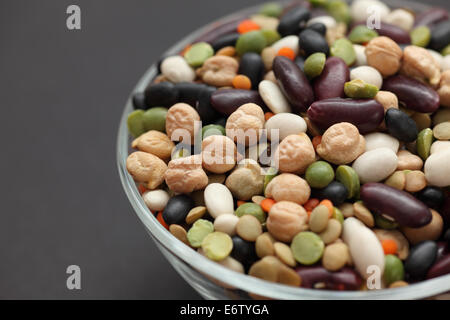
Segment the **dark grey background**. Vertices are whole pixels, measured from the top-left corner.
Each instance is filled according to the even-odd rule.
[[[259,3],[255,0],[226,0],[169,0],[159,1],[129,0],[117,1],[95,0],[1,0],[0,5],[0,60],[1,146],[0,167],[2,172],[0,187],[0,298],[7,299],[98,299],[196,299],[200,297],[172,269],[156,248],[135,215],[120,185],[115,163],[115,141],[120,114],[129,93],[145,70],[164,51],[188,32],[237,9]],[[79,4],[82,12],[82,31],[68,31],[66,27],[66,9],[69,4]],[[66,267],[73,263],[82,268],[82,291],[70,291],[66,289]],[[445,0],[431,2],[445,5]]]

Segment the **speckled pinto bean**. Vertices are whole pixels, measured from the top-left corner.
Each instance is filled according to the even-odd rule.
[[[383,86],[383,90],[392,92],[396,95],[398,99],[406,105],[406,107],[412,110],[423,113],[434,113],[439,107],[439,96],[436,91],[429,86],[415,79],[402,75],[397,75],[385,79]]]
[[[314,82],[314,93],[317,100],[321,100],[340,97],[343,98],[345,97],[344,86],[346,82],[350,81],[350,72],[348,67],[346,63],[341,58],[337,57],[329,57],[326,62],[324,69],[321,74]]]
[[[340,271],[335,272],[331,272],[321,266],[317,266],[307,267],[301,266],[295,269],[302,280],[302,287],[307,288],[318,288],[334,290],[355,290],[359,289],[362,283],[361,277],[352,269],[347,267],[342,268]]]
[[[382,105],[373,99],[361,100],[337,98],[333,98],[314,102],[307,111],[308,117],[315,125],[324,130],[336,123],[344,122],[348,122],[356,126],[361,134],[370,133],[376,129],[384,119],[384,109]]]
[[[304,112],[311,104],[314,100],[314,94],[308,80],[302,70],[292,61],[285,57],[279,56],[274,59],[273,66],[273,70],[276,78],[283,92],[292,106],[294,112]]]
[[[381,183],[365,183],[360,190],[360,195],[366,207],[372,211],[381,214],[385,214],[391,217],[402,226],[417,228],[424,226],[431,222],[432,216],[431,212],[427,206],[407,192],[401,191]]]
[[[216,110],[222,114],[227,115],[231,115],[235,111],[241,106],[248,103],[254,103],[260,106],[265,106],[265,105],[257,91],[238,89],[222,89],[214,92],[211,96],[211,106]]]

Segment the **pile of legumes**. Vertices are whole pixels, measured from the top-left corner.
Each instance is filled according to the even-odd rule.
[[[159,73],[144,90],[133,95],[134,111],[128,116],[128,129],[134,140],[126,165],[149,209],[169,232],[186,244],[186,250],[193,250],[230,269],[272,282],[308,288],[338,290],[358,290],[399,287],[450,273],[450,21],[447,10],[436,8],[417,14],[407,8],[391,8],[378,0],[357,0],[349,4],[339,0],[311,0],[282,5],[275,3],[262,4],[259,12],[230,21],[201,36],[176,55],[162,57],[158,67]]]

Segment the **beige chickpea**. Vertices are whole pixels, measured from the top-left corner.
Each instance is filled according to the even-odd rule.
[[[244,145],[253,145],[257,143],[262,129],[263,129],[265,121],[264,117],[264,113],[261,107],[253,103],[248,103],[241,106],[228,117],[226,124],[226,135],[235,142]]]
[[[296,203],[288,201],[281,201],[274,204],[271,208],[266,223],[267,229],[272,236],[279,241],[286,242],[290,242],[297,233],[308,229],[308,216],[306,210],[300,205]]]
[[[293,174],[288,173],[284,173],[279,175],[272,179],[266,187],[265,192],[265,196],[269,198],[273,198],[276,202],[283,201],[291,201],[302,205],[302,204],[306,203],[310,196],[311,191],[310,187],[306,181],[298,176]]]
[[[309,137],[304,133],[296,135],[290,135],[283,139],[275,151],[274,159],[278,166],[280,171],[284,173],[288,173],[303,174],[308,166],[315,161],[315,150]]]
[[[353,161],[365,151],[365,140],[363,136],[359,134],[358,128],[352,124],[343,122],[334,125],[327,129],[323,135],[321,142],[317,147],[317,154],[324,159],[334,164],[340,165],[347,164]]]
[[[239,66],[239,63],[233,58],[228,56],[222,55],[216,55],[206,60],[201,68],[197,69],[197,75],[202,78],[203,82],[210,85],[218,87],[232,86],[232,81],[237,74]]]
[[[419,170],[415,170],[407,172],[406,171],[405,178],[405,190],[412,193],[418,192],[425,188],[427,185],[427,183],[424,172],[423,172]]]
[[[384,91],[380,90],[376,95],[374,99],[383,106],[384,110],[384,113],[386,113],[388,109],[393,108],[397,109],[399,108],[399,104],[397,96],[393,93],[388,91]],[[386,130],[386,125],[384,119],[383,120],[379,127],[382,130]]]
[[[214,173],[224,173],[234,168],[235,164],[236,150],[236,146],[233,141],[229,138],[225,136],[217,135],[209,136],[202,141],[202,149],[203,167],[207,170]]]
[[[142,151],[147,152],[157,156],[158,157],[163,160],[167,160],[171,157],[171,153],[175,145],[168,137],[167,135],[161,132],[155,130],[151,130],[136,138],[133,142],[131,147],[136,148]]]
[[[446,107],[450,107],[450,70],[447,70],[442,73],[439,85],[438,93],[440,97],[440,103],[441,105]]]
[[[420,170],[423,166],[423,160],[419,157],[418,156],[413,154],[407,150],[401,150],[397,152],[398,161],[397,170]]]
[[[244,159],[239,163],[237,167],[226,179],[225,184],[229,190],[230,190],[234,197],[240,200],[250,200],[254,195],[258,195],[262,194],[264,186],[264,177],[262,174],[262,170],[258,163],[253,160],[249,159]]]
[[[200,121],[200,117],[196,110],[189,105],[185,103],[178,103],[169,108],[166,117],[166,128],[167,136],[173,141],[181,141],[187,143],[193,143],[196,132],[200,127],[196,129],[195,122]]]
[[[145,183],[147,184],[147,188],[151,190],[156,189],[164,180],[164,175],[167,169],[167,166],[164,161],[152,154],[140,151],[136,151],[129,155],[126,162],[126,166],[128,171],[135,181]]]
[[[177,193],[190,193],[196,190],[200,190],[206,187],[208,183],[208,177],[202,168],[202,160],[201,155],[194,155],[188,157],[171,160],[168,165],[168,168],[165,174],[165,181],[170,190]]]
[[[443,220],[440,214],[431,208],[430,210],[432,214],[432,219],[430,223],[422,227],[418,228],[414,228],[402,227],[402,231],[411,244],[416,244],[422,241],[429,240],[435,241],[439,238],[442,232],[443,228]]]
[[[264,80],[267,80],[272,82],[278,84],[278,83],[273,71],[272,70],[268,72],[267,72],[264,77]]]
[[[272,68],[273,62],[277,54],[277,50],[275,48],[271,47],[266,47],[261,53],[261,57],[265,66],[266,71],[268,71],[272,70]]]
[[[368,64],[376,69],[381,73],[383,77],[387,77],[396,74],[399,70],[401,66],[401,61],[403,53],[401,49],[396,42],[389,38],[384,36],[373,38],[369,43],[366,48],[366,52],[367,60]]]
[[[401,73],[411,77],[429,81],[432,86],[438,86],[441,76],[440,66],[433,57],[427,49],[416,46],[411,46],[406,47],[403,52],[403,61],[401,69]]]

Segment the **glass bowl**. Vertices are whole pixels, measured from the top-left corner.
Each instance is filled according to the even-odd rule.
[[[188,247],[176,238],[161,225],[145,204],[132,178],[126,170],[126,160],[130,150],[130,138],[127,128],[127,116],[133,109],[131,99],[132,93],[127,102],[120,121],[117,143],[117,165],[122,184],[128,198],[137,215],[154,241],[163,254],[175,269],[201,296],[207,299],[248,299],[262,297],[273,299],[291,299],[295,300],[322,299],[420,299],[434,296],[450,291],[450,275],[445,276],[394,289],[363,291],[337,291],[310,289],[301,288],[272,283],[230,270],[206,258]],[[165,54],[177,54],[186,46],[205,34],[221,25],[248,15],[257,12],[259,6],[247,8],[225,17],[193,32],[170,48]],[[157,74],[157,67],[154,63],[145,73],[132,92],[142,92],[146,86]],[[429,5],[400,0],[385,1],[390,7],[408,7],[418,12],[428,9]]]

